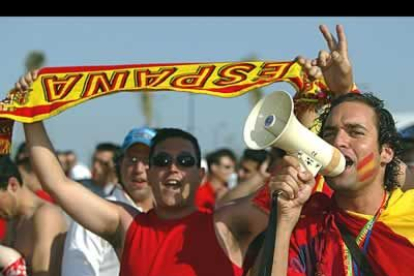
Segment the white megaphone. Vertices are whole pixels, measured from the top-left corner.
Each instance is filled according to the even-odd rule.
[[[244,128],[244,140],[247,146],[252,149],[263,149],[270,146],[279,148],[292,155],[297,154],[302,165],[314,175],[320,171],[323,175],[331,177],[337,176],[344,171],[346,160],[339,150],[326,142],[301,124],[293,113],[294,106],[292,98],[287,92],[282,91],[278,91],[270,94],[259,101],[250,113],[246,121]]]

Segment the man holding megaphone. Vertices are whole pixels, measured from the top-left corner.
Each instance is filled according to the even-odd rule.
[[[244,132],[245,141],[250,148],[262,148],[270,146],[284,149],[289,154],[280,160],[277,171],[273,171],[274,176],[270,182],[270,189],[279,193],[276,237],[272,272],[273,276],[290,275],[408,275],[414,260],[414,231],[413,192],[403,193],[397,186],[408,181],[401,178],[401,169],[405,166],[399,160],[400,149],[393,119],[380,100],[371,95],[350,94],[341,96],[335,100],[322,118],[322,140],[313,135],[297,121],[310,125],[317,116],[313,107],[297,113],[298,121],[293,114],[293,101],[286,93],[278,92],[268,96],[254,108],[247,121]],[[303,59],[299,61],[315,76],[322,73],[326,79],[332,80],[334,74],[327,78],[327,71],[331,65],[336,63],[336,76],[340,76],[339,63],[351,65],[347,57],[346,42],[342,27],[338,26],[337,31],[339,39],[337,44],[323,25],[321,28],[331,52],[328,58],[326,52],[321,51],[317,60],[312,61]],[[315,184],[313,175],[321,170],[327,177],[328,184],[335,191],[332,199],[323,194],[312,194]],[[347,65],[343,65],[342,80],[346,79]],[[250,275],[269,275],[257,273],[257,266]],[[312,71],[312,67],[322,69],[320,72]],[[345,84],[339,77],[336,84]],[[403,217],[405,223],[398,223]]]
[[[398,187],[398,181],[400,146],[398,142],[398,136],[392,116],[383,106],[382,101],[370,94],[346,94],[334,100],[330,108],[322,117],[322,138],[340,151],[346,160],[345,170],[337,176],[325,179],[334,191],[334,196],[330,198],[322,194],[311,195],[312,188],[315,183],[311,173],[302,171],[299,160],[292,156],[285,156],[281,162],[280,169],[270,184],[273,190],[281,192],[278,202],[277,228],[272,275],[410,275],[414,261],[414,191],[402,192]],[[307,208],[306,215],[302,216],[303,208]]]

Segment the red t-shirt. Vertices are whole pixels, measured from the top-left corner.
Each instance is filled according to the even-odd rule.
[[[199,210],[209,210],[210,212],[214,211],[215,205],[215,194],[213,189],[210,183],[208,182],[203,183],[198,189],[196,193],[195,199],[195,203]]]
[[[261,248],[265,237],[264,232],[262,232],[253,242],[250,246],[245,258],[243,265],[243,267],[246,272],[252,267]],[[257,193],[253,200],[253,204],[260,209],[268,214],[269,214],[271,206],[271,198],[270,189],[267,182]],[[328,196],[329,199],[332,196],[333,192],[325,181],[322,175],[318,174],[315,178],[316,183],[313,190],[313,194],[322,194]],[[303,213],[307,213],[307,210],[311,210],[314,208],[303,208]]]
[[[37,196],[51,203],[55,203],[55,202],[51,196],[46,191],[39,189],[41,190],[37,190],[35,193]]]
[[[152,210],[148,213],[143,213],[136,216],[130,226],[127,232],[121,261],[120,276],[241,276],[243,272],[241,268],[232,263],[220,246],[215,233],[214,226],[213,214],[206,212],[197,211],[181,219],[171,220],[163,220],[157,217],[156,212]]]
[[[2,219],[0,219],[0,241],[1,241],[5,238],[7,230],[7,224],[6,220]]]
[[[271,206],[271,196],[270,189],[268,183],[266,183],[256,194],[256,195],[252,200],[253,204],[260,209],[268,214],[269,214]],[[312,194],[321,193],[328,196],[329,198],[333,195],[333,191],[328,185],[325,181],[322,175],[318,174],[315,178],[316,183],[315,184]]]

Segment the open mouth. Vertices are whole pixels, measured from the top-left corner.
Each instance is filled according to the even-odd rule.
[[[173,179],[170,179],[163,183],[164,185],[165,186],[169,188],[177,189],[181,187],[182,185],[181,186],[181,181]]]
[[[349,168],[353,166],[354,165],[354,161],[350,158],[351,157],[345,156],[346,164],[346,168]]]
[[[134,178],[136,179],[132,179],[131,181],[133,184],[134,185],[138,186],[142,186],[146,184],[147,182],[147,180],[142,178]]]

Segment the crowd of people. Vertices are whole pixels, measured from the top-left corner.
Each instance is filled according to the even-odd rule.
[[[336,177],[313,176],[310,172],[302,170],[297,157],[275,147],[261,150],[246,149],[239,156],[230,147],[217,149],[203,156],[197,138],[184,130],[166,127],[153,129],[148,127],[132,128],[121,142],[104,142],[97,145],[93,154],[90,169],[78,162],[74,151],[56,151],[42,122],[24,124],[25,140],[14,155],[0,155],[0,270],[3,275],[64,276],[130,276],[134,275],[147,276],[258,276],[264,255],[264,238],[269,222],[272,193],[279,193],[272,271],[271,276],[292,275],[410,275],[414,267],[414,180],[411,170],[414,148],[414,137],[409,130],[397,131],[392,115],[376,95],[356,90],[346,37],[342,26],[336,26],[337,38],[323,25],[320,29],[330,51],[321,50],[315,59],[296,57],[310,80],[324,78],[329,90],[324,101],[310,104],[295,97],[295,115],[304,126],[312,129],[316,121],[320,123],[318,135],[341,152],[346,160],[345,171]],[[36,78],[36,72],[29,72],[16,83],[16,89],[24,93]],[[237,186],[228,185],[232,175],[237,175]]]

